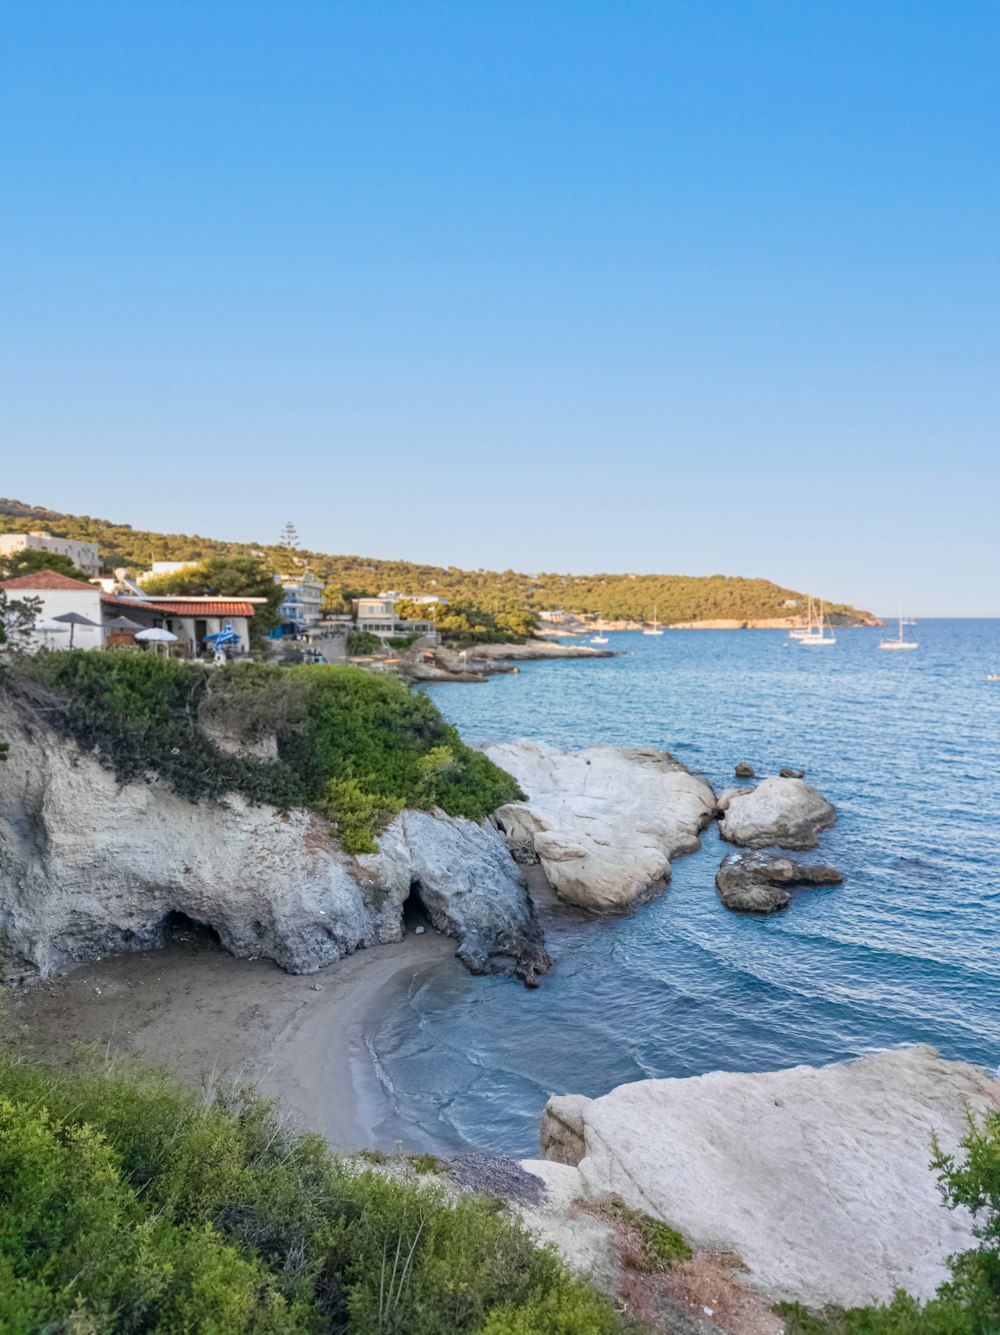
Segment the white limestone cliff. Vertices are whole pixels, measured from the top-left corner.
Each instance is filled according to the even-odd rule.
[[[474,971],[511,971],[533,983],[549,962],[524,879],[494,827],[435,813],[403,811],[380,838],[380,853],[352,858],[339,848],[323,818],[301,808],[284,813],[233,794],[214,802],[190,803],[157,780],[119,785],[113,772],[69,740],[6,701],[0,733],[10,744],[9,758],[0,765],[0,965],[8,975],[47,973],[113,952],[161,944],[172,914],[182,914],[215,930],[224,948],[239,957],[267,956],[289,972],[310,973],[361,947],[401,939],[403,903],[414,888],[435,926],[459,940],[458,956]]]

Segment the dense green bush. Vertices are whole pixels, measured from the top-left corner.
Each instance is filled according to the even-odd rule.
[[[360,630],[353,630],[348,632],[346,639],[346,647],[348,656],[366,656],[378,652],[383,646],[380,637],[371,632]]]
[[[223,1335],[337,1332],[364,1335],[611,1335],[625,1329],[607,1302],[532,1241],[495,1201],[467,1195],[451,1202],[442,1191],[332,1159],[318,1138],[288,1133],[267,1105],[244,1089],[232,1089],[208,1104],[163,1076],[128,1065],[112,1070],[96,1062],[59,1073],[0,1053],[0,1329],[11,1335],[47,1330],[87,1335],[109,1332],[200,1332]]]
[[[397,604],[397,613],[410,620],[419,619],[430,619],[443,640],[458,647],[468,647],[488,643],[522,643],[536,632],[535,614],[512,600],[485,593],[474,600],[461,600],[435,604],[417,604],[404,599]]]
[[[394,678],[351,667],[234,664],[218,668],[146,654],[112,654],[78,650],[39,655],[16,663],[14,680],[48,694],[36,706],[129,783],[154,772],[190,801],[234,793],[284,809],[308,805],[329,816],[347,852],[373,852],[377,831],[402,807],[441,808],[449,814],[480,821],[499,806],[522,795],[514,780],[480,753],[470,750],[423,693],[412,694]],[[253,742],[269,731],[278,734],[278,759],[268,761],[252,754],[223,752],[203,731],[206,725],[238,741]]]
[[[42,654],[19,661],[13,676],[50,690],[54,699],[47,713],[51,723],[66,729],[86,751],[95,751],[123,783],[143,779],[150,771],[160,776],[179,794],[193,801],[238,791],[253,802],[268,802],[285,810],[306,800],[299,778],[286,767],[250,756],[224,754],[203,732],[198,723],[212,668],[147,653],[106,653],[78,650]],[[242,664],[227,677],[234,695],[244,668]]]
[[[423,692],[413,694],[391,677],[346,667],[299,670],[314,673],[304,729],[281,740],[280,753],[304,780],[310,801],[328,813],[348,851],[368,852],[378,827],[405,805],[426,809],[438,806],[449,814],[479,821],[502,804],[522,796],[515,781],[480,753],[468,748]]]

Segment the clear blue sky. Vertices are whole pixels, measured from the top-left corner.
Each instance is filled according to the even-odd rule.
[[[883,610],[1000,615],[1000,5],[916,0],[685,0],[448,0],[156,0],[33,0],[5,6],[0,46],[2,325],[0,336],[0,494],[149,527],[269,541],[291,517],[306,544],[322,549],[472,566],[761,575]]]

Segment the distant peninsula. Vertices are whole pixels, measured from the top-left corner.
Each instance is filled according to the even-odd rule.
[[[597,619],[612,628],[646,624],[654,613],[663,626],[732,629],[757,626],[788,627],[805,619],[807,594],[762,579],[723,575],[699,576],[625,573],[581,575],[475,570],[321,552],[275,543],[231,542],[195,535],[158,533],[99,518],[68,514],[0,497],[0,528],[14,533],[43,528],[56,535],[99,544],[105,564],[143,570],[153,561],[195,561],[218,555],[258,556],[281,572],[305,566],[323,582],[327,607],[349,606],[351,598],[374,596],[389,588],[403,595],[432,595],[489,610],[514,607],[527,608],[557,629],[561,612],[571,621]],[[829,621],[836,626],[872,626],[882,624],[872,613],[831,599],[825,604]]]

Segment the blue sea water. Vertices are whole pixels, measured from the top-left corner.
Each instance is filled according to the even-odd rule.
[[[629,917],[596,921],[567,910],[547,930],[556,965],[536,992],[504,978],[473,978],[450,960],[420,975],[404,1000],[367,1035],[394,1112],[378,1130],[380,1139],[443,1149],[490,1148],[524,1156],[537,1152],[538,1115],[551,1092],[600,1094],[627,1080],[835,1061],[903,1043],[929,1042],[946,1055],[996,1067],[1000,1060],[1000,683],[985,680],[1000,669],[1000,621],[938,620],[916,626],[917,652],[878,652],[879,630],[840,630],[835,649],[803,650],[779,632],[667,632],[660,638],[612,633],[610,647],[625,652],[605,661],[532,663],[480,686],[440,684],[429,691],[441,710],[472,743],[527,737],[570,748],[596,743],[663,746],[720,790],[733,784],[733,765],[746,760],[761,774],[797,766],[838,806],[839,823],[821,838],[820,857],[846,873],[843,887],[802,891],[786,913],[765,917],[736,916],[722,908],[713,881],[726,847],[711,826],[699,853],[675,863],[670,889]]]

